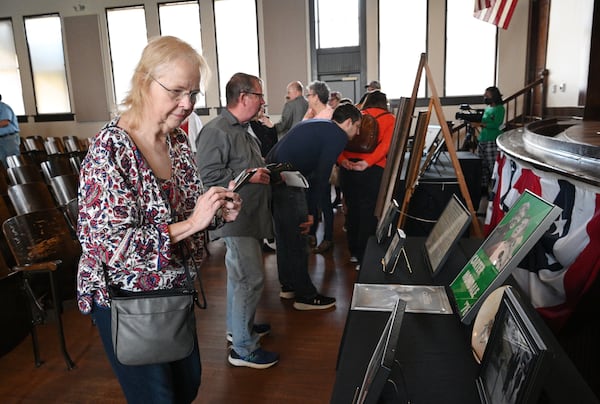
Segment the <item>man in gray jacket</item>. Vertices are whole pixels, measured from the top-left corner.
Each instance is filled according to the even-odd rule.
[[[213,238],[222,237],[227,248],[225,259],[227,274],[227,339],[233,343],[228,359],[232,365],[263,369],[274,365],[278,360],[278,354],[264,350],[260,346],[259,337],[270,333],[270,324],[254,324],[255,311],[263,290],[264,276],[262,249],[262,239],[273,237],[270,201],[270,178],[260,151],[259,140],[249,129],[248,123],[265,102],[261,81],[258,77],[236,72],[226,85],[227,106],[220,115],[205,125],[196,141],[197,151],[196,157],[200,176],[205,186],[228,186],[229,182],[243,171],[256,170],[248,183],[238,190],[243,202],[243,207],[235,222],[227,223],[210,233]]]
[[[302,83],[299,81],[294,81],[288,84],[286,98],[287,101],[284,107],[280,121],[275,124],[279,139],[284,136],[291,127],[302,120],[308,108],[308,102],[303,93],[304,89]]]

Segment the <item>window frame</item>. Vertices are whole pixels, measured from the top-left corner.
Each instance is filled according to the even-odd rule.
[[[45,13],[29,15],[24,15],[22,20],[29,64],[29,70],[33,94],[35,112],[34,117],[34,122],[60,121],[65,120],[67,121],[74,120],[73,105],[71,98],[69,80],[67,69],[67,63],[65,49],[64,27],[61,14],[57,11],[52,13]],[[32,19],[48,17],[53,16],[57,17],[60,24],[61,41],[62,51],[62,61],[64,77],[66,89],[66,100],[68,101],[69,111],[58,112],[40,113],[38,106],[38,90],[36,87],[34,69],[32,61],[33,60],[27,32],[26,23],[27,19]]]
[[[220,65],[221,63],[219,46],[217,22],[218,23],[215,10],[215,6],[218,1],[228,1],[226,0],[212,0],[214,25],[215,54],[216,62],[216,74],[218,85],[219,97],[218,95],[219,104],[218,111],[226,107],[226,96],[225,91],[226,83],[230,80],[231,76],[227,77],[222,77]],[[257,0],[246,0],[249,1],[253,1],[254,5],[256,36],[256,51],[257,72],[254,72],[242,70],[237,70],[238,72],[242,71],[245,73],[255,75],[260,78],[262,69],[260,56],[261,52],[259,17],[258,2]]]
[[[109,12],[117,10],[138,9],[142,9],[144,16],[144,23],[146,44],[148,40],[147,10],[145,4],[135,4],[124,6],[106,7],[104,11],[106,23],[106,30],[108,49],[109,64],[110,64],[112,98],[113,104],[118,111],[123,100],[118,98],[115,76],[115,67],[111,42],[111,38],[109,22]],[[127,79],[130,83],[133,72],[132,70]],[[139,56],[135,61],[133,67],[135,70],[135,67],[139,61]]]
[[[494,45],[494,52],[493,75],[492,81],[481,89],[479,94],[471,94],[447,95],[448,78],[448,62],[447,58],[448,52],[448,4],[449,0],[445,0],[446,5],[445,10],[445,29],[444,52],[444,70],[443,74],[444,78],[444,83],[443,94],[445,100],[456,100],[459,104],[463,103],[472,104],[480,104],[482,101],[482,96],[484,91],[487,86],[493,86],[497,85],[498,77],[498,58],[499,48],[498,33],[499,29],[495,26]]]

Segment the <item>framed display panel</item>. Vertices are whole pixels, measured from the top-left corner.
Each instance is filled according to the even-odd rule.
[[[376,347],[367,366],[361,386],[356,391],[353,404],[373,404],[377,403],[389,376],[396,359],[396,353],[398,350],[400,331],[406,306],[406,302],[400,299],[398,299],[383,330]]]
[[[382,268],[383,272],[393,274],[395,270],[400,257],[400,254],[403,253],[403,249],[406,238],[406,236],[403,230],[396,228],[396,231],[393,236],[392,240],[385,253],[381,260]]]
[[[383,173],[376,204],[375,216],[380,217],[384,208],[385,201],[391,200],[395,194],[396,186],[400,181],[400,177],[404,160],[404,156],[408,142],[408,136],[412,119],[412,109],[411,104],[412,100],[408,98],[400,97],[393,134],[387,156],[387,162]]]
[[[463,323],[470,324],[483,300],[495,289],[501,285],[527,253],[556,219],[562,209],[544,200],[538,196],[526,190],[518,199],[502,220],[490,234],[449,286],[452,293],[457,310]]]
[[[548,355],[547,347],[524,310],[516,293],[510,287],[505,289],[484,354],[476,383],[482,403],[498,403],[515,404],[534,403],[538,401],[545,369],[544,363]]]
[[[438,273],[446,261],[448,257],[471,222],[472,217],[470,213],[457,196],[453,194],[450,200],[426,239],[424,245],[424,253],[426,261],[434,277]]]
[[[376,235],[377,243],[382,244],[386,242],[393,234],[393,229],[397,227],[397,224],[400,213],[400,208],[396,200],[392,198],[387,204],[383,214],[380,219],[377,226],[376,231]]]
[[[420,172],[419,168],[423,155],[430,116],[430,111],[419,111],[416,122],[412,145],[410,152],[405,178],[405,187],[407,188],[412,187],[417,185]]]

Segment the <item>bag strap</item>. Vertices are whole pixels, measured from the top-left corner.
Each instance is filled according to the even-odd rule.
[[[183,254],[183,248],[180,243],[180,250],[181,250],[184,269],[185,275],[186,273],[187,288],[193,292],[193,299],[196,306],[201,309],[207,309],[207,301],[206,297],[201,280],[199,278],[200,292],[202,299],[202,305],[199,301],[198,296],[198,292],[195,290],[187,262],[187,258]],[[112,300],[112,294],[109,281],[108,275],[108,271],[106,263],[102,261],[103,273],[107,291],[109,297],[109,301]]]
[[[181,240],[179,243],[182,258],[185,272],[190,288],[194,290],[194,302],[196,306],[200,309],[207,309],[207,301],[202,282],[199,270],[195,261],[193,261],[195,267],[195,271],[197,276],[200,292],[202,299],[202,304],[200,304],[198,297],[198,293],[193,286],[193,281],[191,277],[187,262],[187,259],[183,251],[183,247],[182,243],[188,246],[183,242],[186,240]]]
[[[389,111],[385,111],[373,117],[376,119],[382,116],[387,114],[391,114],[391,112]]]

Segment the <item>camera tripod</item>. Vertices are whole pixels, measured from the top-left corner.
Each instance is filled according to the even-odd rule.
[[[466,135],[462,145],[459,150],[462,151],[469,151],[474,152],[477,148],[478,141],[476,135],[477,131],[475,127],[472,125],[470,121],[466,120],[462,122],[464,122]]]

